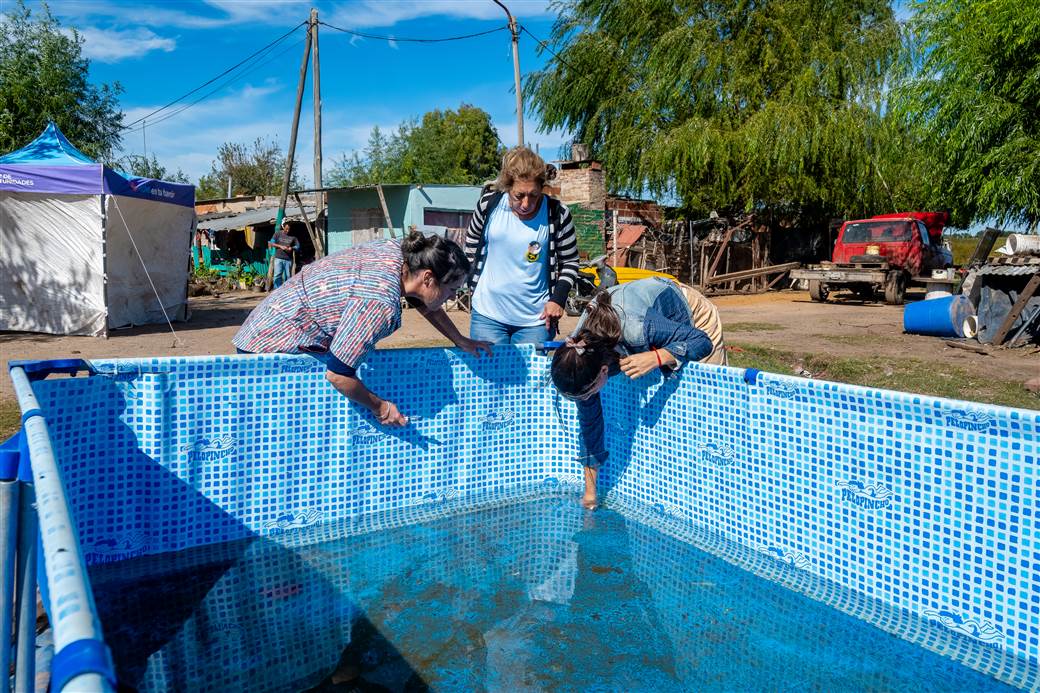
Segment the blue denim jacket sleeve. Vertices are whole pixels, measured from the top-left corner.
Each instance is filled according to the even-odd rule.
[[[714,346],[707,334],[691,325],[687,317],[682,321],[676,321],[665,315],[655,308],[651,308],[646,314],[644,321],[644,332],[647,344],[652,347],[666,349],[675,357],[680,366],[689,361],[699,361],[712,353]]]
[[[581,460],[586,467],[598,468],[609,457],[605,445],[605,434],[603,414],[600,393],[594,395],[586,400],[576,402],[580,428],[583,456]]]

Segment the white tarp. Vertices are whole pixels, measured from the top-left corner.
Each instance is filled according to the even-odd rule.
[[[105,333],[105,310],[101,204],[99,195],[36,194],[0,191],[0,330],[40,332],[59,334],[100,335]]]
[[[191,207],[111,195],[106,197],[106,250],[108,266],[108,328],[166,322],[152,286],[152,282],[170,321],[184,320],[187,304],[187,280],[191,241],[195,214]],[[142,266],[143,259],[147,274]]]

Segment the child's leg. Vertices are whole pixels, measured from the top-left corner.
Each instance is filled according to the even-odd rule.
[[[585,491],[581,503],[586,509],[593,510],[597,507],[597,486],[598,468],[587,466],[584,469]]]

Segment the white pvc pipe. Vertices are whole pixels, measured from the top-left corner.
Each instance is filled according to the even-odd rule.
[[[1006,242],[1007,247],[1013,255],[1040,255],[1040,235],[1010,234]]]
[[[81,550],[77,539],[64,488],[54,456],[46,423],[42,416],[30,416],[23,425],[30,452],[45,569],[48,579],[49,613],[54,635],[55,655],[72,642],[83,639],[103,640]],[[16,395],[23,414],[40,408],[28,379],[22,368],[13,368],[10,372]],[[68,689],[87,692],[111,690],[108,684],[97,673],[77,677],[69,682]]]

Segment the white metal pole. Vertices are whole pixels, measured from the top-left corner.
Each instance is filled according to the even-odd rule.
[[[23,416],[28,414],[23,426],[32,460],[33,484],[24,486],[20,505],[26,506],[27,496],[24,489],[35,488],[36,508],[30,517],[43,519],[40,533],[46,574],[50,577],[48,595],[56,655],[71,643],[82,639],[103,640],[85,565],[69,509],[68,501],[55,458],[47,426],[29,381],[23,369],[11,368],[10,375]],[[67,690],[79,692],[108,691],[110,687],[100,674],[89,673],[78,676],[68,681]],[[31,597],[24,596],[21,604],[23,613],[30,608],[35,623],[35,552],[31,552],[33,564],[20,584],[25,586],[32,582]],[[32,525],[32,541],[35,546],[37,532],[35,520]],[[20,521],[22,536],[29,529]]]

